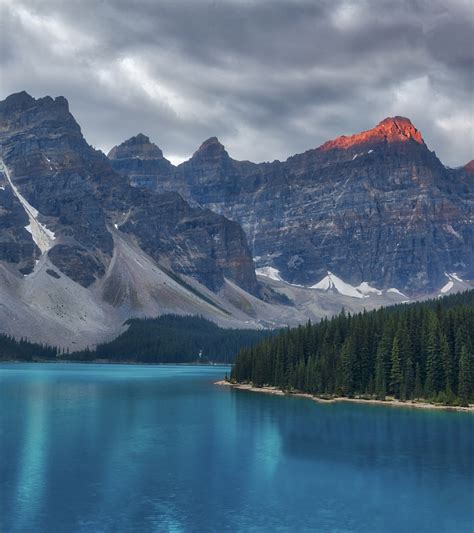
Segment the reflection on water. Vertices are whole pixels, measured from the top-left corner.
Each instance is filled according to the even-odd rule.
[[[17,424],[22,433],[18,441],[18,456],[11,459],[18,459],[17,470],[18,474],[12,490],[15,497],[13,504],[15,505],[15,513],[18,518],[17,527],[26,531],[28,526],[38,513],[41,501],[45,498],[43,493],[44,487],[43,480],[45,476],[46,462],[46,451],[48,447],[47,409],[45,405],[47,394],[45,383],[37,383],[31,388],[32,396],[31,401],[27,403],[25,413],[18,413]]]
[[[472,512],[474,417],[461,413],[449,413],[344,404],[317,404],[310,401],[237,391],[211,385],[227,370],[217,368],[69,365],[0,365],[0,531],[112,531],[457,531],[473,531]]]

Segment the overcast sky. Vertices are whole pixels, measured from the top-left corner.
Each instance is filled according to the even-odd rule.
[[[173,162],[188,158],[206,138],[217,135],[234,158],[258,161],[278,159],[318,146],[330,138],[370,128],[387,116],[400,115],[409,117],[444,163],[456,167],[474,158],[474,112],[473,89],[474,63],[474,0],[312,0],[237,0],[217,1],[141,0],[0,0],[0,98],[24,89],[35,97],[65,95],[89,143],[105,151],[140,131],[150,136]]]

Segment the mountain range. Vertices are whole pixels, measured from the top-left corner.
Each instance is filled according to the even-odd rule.
[[[245,231],[257,268],[270,266],[279,270],[281,277],[291,283],[314,285],[330,270],[353,285],[368,282],[382,289],[396,287],[416,297],[437,290],[446,278],[446,272],[457,272],[463,278],[472,279],[474,274],[473,205],[474,175],[472,162],[460,169],[447,169],[426,145],[421,134],[407,118],[393,117],[384,120],[372,129],[349,137],[343,136],[281,162],[257,164],[233,160],[215,137],[205,141],[189,160],[174,168],[164,157],[162,152],[143,135],[139,135],[112,149],[108,155],[116,172],[129,176],[134,185],[156,191],[176,190],[190,203],[210,208],[241,224]]]
[[[23,91],[0,101],[0,331],[23,338],[77,348],[108,340],[123,331],[125,319],[135,316],[157,316],[165,313],[200,314],[225,327],[276,327],[334,314],[342,307],[353,311],[470,288],[474,275],[474,162],[457,169],[446,168],[427,147],[420,133],[406,117],[387,118],[371,130],[348,137],[341,137],[282,162],[256,163],[233,160],[216,137],[206,140],[188,161],[174,167],[150,139],[141,133],[113,148],[107,156],[87,143],[64,97],[35,99]]]

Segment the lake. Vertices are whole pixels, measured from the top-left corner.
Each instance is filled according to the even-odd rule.
[[[223,367],[54,364],[0,364],[0,532],[180,532],[322,531],[341,532],[474,532],[473,490],[474,480],[474,418],[473,414],[345,403],[321,404],[306,400],[239,391],[212,385],[230,369]]]

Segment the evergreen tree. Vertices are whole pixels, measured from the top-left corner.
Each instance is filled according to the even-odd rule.
[[[414,397],[414,398],[418,399],[423,398],[424,392],[424,390],[421,375],[421,370],[420,365],[418,362],[416,365],[415,376]]]
[[[354,357],[352,344],[350,341],[346,341],[343,346],[341,352],[342,378],[342,386],[343,394],[350,397],[353,393],[354,389]]]
[[[396,398],[400,398],[400,392],[402,377],[400,362],[399,345],[398,337],[395,335],[393,342],[391,356],[390,386],[390,390]]]
[[[439,392],[445,388],[444,385],[445,381],[444,377],[443,362],[441,356],[440,350],[439,335],[437,334],[436,325],[433,325],[434,321],[431,321],[429,327],[427,352],[426,371],[425,394],[427,398],[434,398]]]
[[[406,400],[412,399],[414,394],[415,388],[415,373],[411,356],[409,356],[406,360],[404,365],[404,369],[402,382],[401,393],[401,399]]]
[[[384,353],[382,349],[377,350],[376,366],[375,389],[376,398],[380,400],[385,400],[386,395],[387,391],[386,380],[386,373]]]
[[[459,371],[458,384],[458,393],[459,399],[461,406],[468,406],[471,398],[472,387],[471,372],[471,363],[469,354],[467,350],[466,346],[462,346],[460,350]]]
[[[444,369],[445,383],[445,387],[444,391],[448,400],[451,400],[453,396],[454,382],[452,357],[446,335],[442,333],[440,340],[440,357],[443,363]]]

